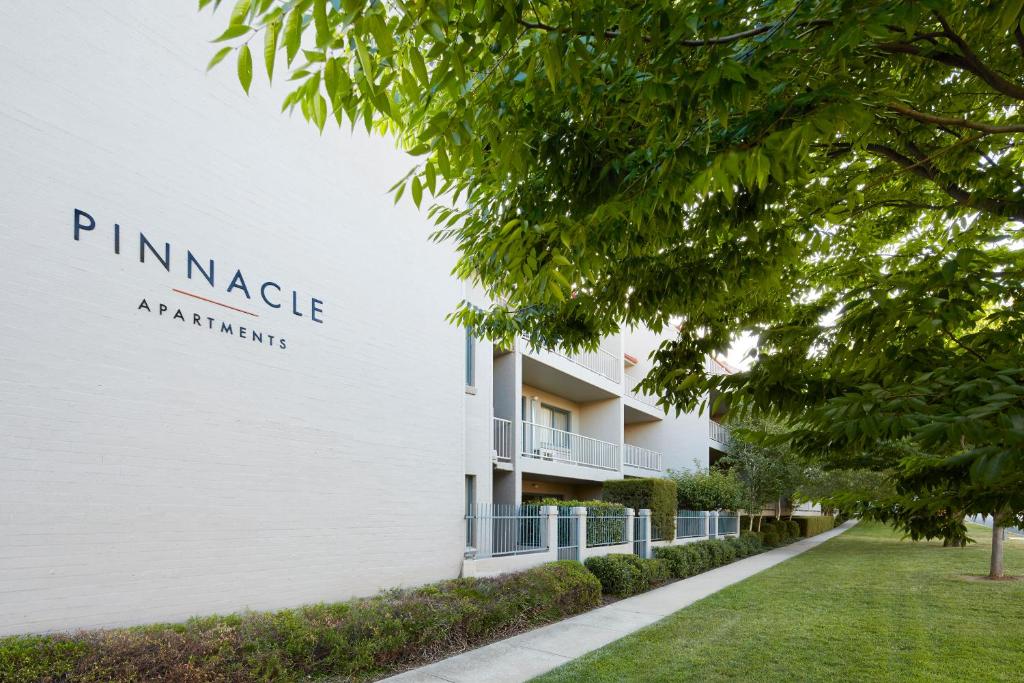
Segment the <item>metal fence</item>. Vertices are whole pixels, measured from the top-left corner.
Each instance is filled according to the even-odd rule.
[[[676,539],[703,537],[704,533],[704,526],[708,513],[703,511],[678,510],[676,520]]]
[[[558,534],[557,556],[559,560],[572,560],[579,561],[580,556],[578,519],[572,513],[572,508],[566,507],[559,507],[557,524]]]
[[[591,514],[589,510],[586,521],[586,547],[595,547],[620,544],[626,542],[627,535],[626,528],[627,518],[624,511],[617,513],[605,513]]]
[[[469,509],[466,517],[467,529],[467,544],[474,552],[475,558],[484,558],[525,554],[546,551],[548,546],[546,536],[546,517],[541,515],[541,507],[535,505],[485,504],[478,504]]]
[[[658,472],[662,471],[662,452],[644,448],[630,444],[623,444],[623,459],[625,465]]]
[[[646,522],[647,518],[640,516],[635,516],[634,522],[633,553],[641,557],[646,557],[647,553],[646,549],[648,540],[646,536],[648,526]]]
[[[738,513],[730,511],[721,511],[718,516],[718,535],[734,534],[738,534],[739,524],[739,517]]]

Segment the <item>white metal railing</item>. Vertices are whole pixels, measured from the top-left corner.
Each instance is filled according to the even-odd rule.
[[[503,462],[511,462],[514,449],[513,441],[514,437],[512,423],[512,421],[495,417],[493,420],[493,446],[496,453],[497,460]]]
[[[729,440],[729,428],[715,421],[709,420],[709,437],[716,442],[723,444],[727,444]]]
[[[540,506],[530,505],[479,504],[469,507],[466,516],[466,538],[467,554],[477,559],[544,552],[547,550],[548,540],[546,532],[546,519]]]
[[[621,452],[619,445],[574,433],[545,426],[530,422],[522,421],[522,455],[526,457],[567,463],[584,466],[616,471],[620,470]]]
[[[709,355],[705,357],[705,372],[710,375],[720,375],[729,374],[728,372],[721,364],[714,360],[712,356]]]
[[[639,377],[626,371],[625,376],[625,384],[627,393],[634,398],[639,401],[652,406],[657,406],[658,397],[645,393],[638,389],[637,385],[642,381],[643,377]]]
[[[657,451],[629,444],[624,444],[623,449],[623,460],[625,465],[658,472],[662,471],[662,453]]]
[[[622,379],[622,358],[607,350],[599,347],[596,351],[583,350],[578,353],[571,354],[558,347],[549,350],[554,353],[596,373],[608,378],[617,383]],[[522,338],[527,341],[526,337]]]

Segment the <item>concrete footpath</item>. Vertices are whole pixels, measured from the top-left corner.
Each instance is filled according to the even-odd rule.
[[[817,546],[849,529],[856,522],[848,521],[835,529],[789,545],[762,553],[612,604],[385,679],[402,683],[447,681],[451,683],[515,683],[526,681],[654,623],[699,600]]]

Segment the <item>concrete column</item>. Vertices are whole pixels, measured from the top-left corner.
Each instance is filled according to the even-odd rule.
[[[631,508],[625,508],[625,514],[626,518],[625,539],[625,543],[633,543],[635,539],[634,527],[635,511]]]
[[[710,536],[716,538],[718,537],[718,511],[711,511],[709,515],[710,519],[709,520]]]
[[[587,525],[587,507],[572,507],[572,515],[577,533],[577,556],[581,561],[585,557]]]
[[[643,547],[640,553],[640,557],[647,558],[651,557],[651,511],[648,509],[640,509],[637,514],[641,519],[640,525],[643,524],[644,534]]]

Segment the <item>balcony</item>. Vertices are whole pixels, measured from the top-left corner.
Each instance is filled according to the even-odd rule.
[[[618,473],[621,468],[621,450],[619,445],[570,432],[530,422],[522,421],[522,457],[535,460],[566,464]]]
[[[730,432],[729,428],[717,422],[709,420],[709,439],[713,442],[713,446],[719,446],[724,450],[730,439]]]
[[[711,355],[705,357],[705,372],[709,375],[723,375],[730,374],[728,370],[723,365],[716,361]]]
[[[578,353],[571,354],[558,347],[547,350],[556,355],[566,359],[582,367],[606,378],[615,383],[620,383],[622,375],[622,358],[612,352],[600,347],[594,351],[584,350]],[[529,340],[523,337],[526,342],[526,350],[530,352]]]
[[[659,472],[663,471],[662,452],[652,450],[629,444],[624,444],[623,449],[623,458],[624,466],[654,472]]]
[[[642,381],[643,377],[627,372],[625,374],[625,383],[627,394],[633,398],[647,405],[657,407],[658,397],[645,393],[638,389],[637,385]]]

